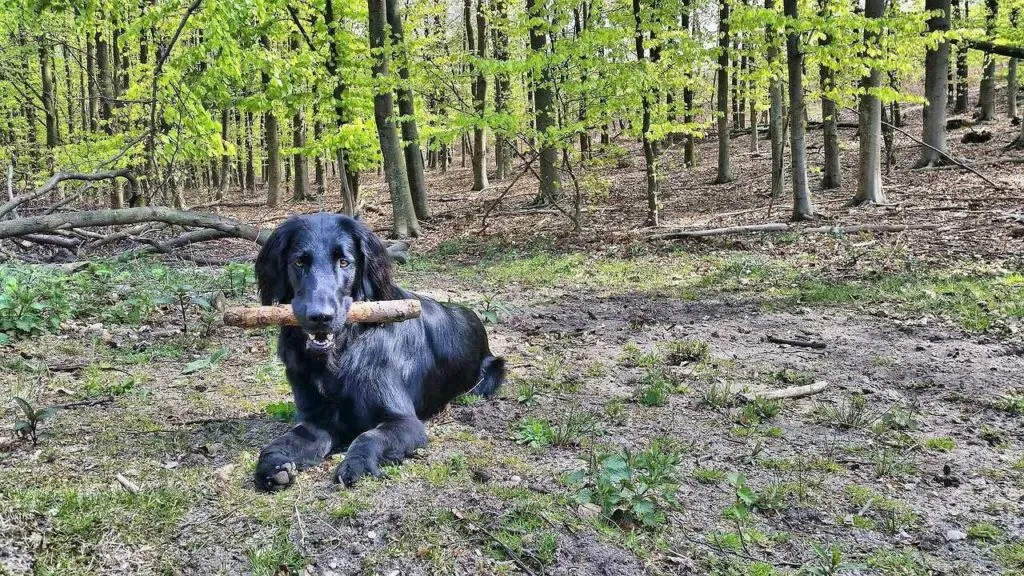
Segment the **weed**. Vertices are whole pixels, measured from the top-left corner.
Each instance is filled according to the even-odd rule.
[[[992,549],[993,557],[1002,565],[1009,570],[1015,570],[1017,571],[1024,570],[1024,542],[1019,541],[998,546]]]
[[[567,479],[569,483],[577,487],[576,500],[582,504],[592,504],[601,508],[602,517],[627,530],[637,523],[650,530],[665,523],[665,511],[678,508],[679,504],[676,498],[677,486],[677,467],[681,460],[681,453],[674,447],[663,442],[653,442],[648,448],[635,453],[625,448],[618,452],[601,454],[593,453],[587,459],[587,468],[570,474]]]
[[[662,351],[665,363],[672,366],[678,366],[687,362],[701,362],[708,358],[710,354],[710,346],[708,342],[694,339],[684,339],[686,340],[673,341],[666,343],[663,347]]]
[[[529,405],[535,402],[539,393],[536,381],[532,379],[523,379],[517,386],[517,401],[522,404]]]
[[[996,426],[987,424],[982,424],[979,433],[980,437],[987,442],[990,446],[1002,448],[1007,446],[1009,437],[1007,432]]]
[[[907,474],[911,474],[917,469],[912,464],[901,458],[895,451],[887,449],[877,451],[873,456],[872,461],[875,475],[877,478],[890,477]]]
[[[600,433],[593,415],[572,408],[561,422],[553,425],[547,420],[532,418],[526,418],[519,422],[515,436],[517,443],[529,446],[536,449],[542,449],[551,446],[562,447],[578,445],[584,436]]]
[[[774,481],[768,483],[765,487],[757,492],[754,507],[763,512],[769,514],[775,513],[787,507],[786,499],[791,490],[785,483]]]
[[[717,484],[726,479],[726,472],[713,468],[706,468],[700,467],[693,470],[693,476],[696,481],[702,484]]]
[[[873,419],[867,412],[867,401],[864,395],[855,393],[834,406],[830,405],[820,404],[815,411],[818,421],[826,425],[844,429],[859,429],[868,426]]]
[[[1011,393],[998,396],[992,403],[993,407],[1010,415],[1017,416],[1024,415],[1024,394],[1019,394]]]
[[[757,396],[753,402],[746,404],[741,410],[737,418],[737,422],[742,426],[753,427],[759,425],[762,421],[772,419],[779,414],[782,406],[780,401],[776,400],[766,400]]]
[[[21,437],[31,439],[33,446],[37,443],[38,426],[44,421],[53,417],[57,411],[57,407],[49,407],[37,409],[32,406],[28,401],[20,397],[14,397],[14,401],[19,407],[24,418],[16,421],[14,425],[14,431]]]
[[[844,561],[842,552],[837,544],[833,544],[826,546],[815,543],[812,546],[815,558],[802,566],[798,573],[801,576],[831,576],[840,574],[846,572],[852,572],[861,569],[857,565]]]
[[[990,542],[998,541],[1003,535],[1003,530],[997,526],[988,522],[976,522],[968,528],[967,533],[968,537],[975,540]]]
[[[625,367],[634,368],[652,368],[661,365],[661,358],[658,354],[651,352],[644,352],[639,346],[631,341],[624,346],[619,358],[619,363]]]
[[[616,397],[607,401],[604,407],[604,412],[607,418],[615,425],[625,425],[627,418],[625,403],[624,399],[620,397]]]
[[[534,418],[527,418],[520,421],[517,426],[517,431],[515,435],[515,439],[517,443],[528,446],[535,449],[540,449],[547,448],[551,443],[554,436],[554,432],[549,422],[545,420]]]
[[[853,505],[858,507],[860,516],[870,514],[882,531],[890,535],[914,528],[920,521],[920,516],[903,503],[886,497],[868,488],[851,484],[846,487],[846,492]]]
[[[296,573],[305,566],[306,562],[301,554],[289,539],[286,530],[280,530],[273,536],[271,541],[259,546],[250,548],[246,553],[251,565],[252,576],[275,576],[281,574],[291,574]]]
[[[936,437],[927,439],[924,443],[926,449],[939,452],[951,452],[956,448],[956,444],[953,438],[946,436]]]
[[[473,406],[483,402],[484,398],[479,395],[471,393],[466,393],[457,397],[454,401],[455,404],[461,406]]]
[[[772,374],[774,380],[785,386],[803,386],[815,383],[815,376],[811,373],[789,369],[783,369]]]
[[[602,377],[606,374],[607,370],[606,364],[600,361],[592,361],[586,365],[585,372],[585,377],[593,379]]]
[[[646,369],[634,394],[634,399],[637,403],[647,406],[662,406],[668,403],[669,398],[673,392],[680,392],[686,389],[681,388],[675,376],[665,368],[658,367]]]
[[[701,405],[717,409],[727,408],[735,404],[738,395],[732,390],[730,385],[724,382],[712,382],[705,391],[701,399]]]
[[[297,415],[297,410],[293,401],[281,401],[268,404],[264,407],[264,411],[269,417],[282,422],[290,422],[294,421]]]
[[[883,574],[905,576],[926,576],[933,573],[919,560],[919,553],[910,550],[896,551],[885,549],[879,549],[866,558],[867,567],[878,569]]]

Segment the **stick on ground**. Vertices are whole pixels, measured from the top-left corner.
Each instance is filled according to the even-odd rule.
[[[755,392],[742,393],[743,398],[748,401],[752,401],[757,398],[769,400],[793,399],[813,395],[819,393],[827,389],[829,385],[827,381],[820,381],[808,385],[792,387],[783,389]]]
[[[420,317],[421,305],[420,300],[408,299],[368,302],[354,302],[348,312],[347,323],[374,323],[397,322]],[[247,307],[232,307],[224,310],[223,318],[226,325],[250,328],[287,325],[292,326],[299,324],[294,315],[291,305],[286,305]]]
[[[798,340],[782,338],[772,335],[767,335],[766,340],[772,343],[781,344],[799,347],[805,347],[817,349],[824,349],[828,346],[822,342],[803,340]]]

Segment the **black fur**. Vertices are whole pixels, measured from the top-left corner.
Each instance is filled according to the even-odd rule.
[[[499,389],[505,374],[504,360],[490,354],[485,327],[471,310],[446,304],[399,289],[392,281],[390,255],[380,240],[358,220],[332,213],[291,217],[279,226],[264,245],[255,264],[262,304],[291,303],[301,326],[281,328],[278,353],[285,366],[297,408],[299,424],[267,446],[260,455],[255,474],[256,487],[266,490],[280,489],[293,482],[296,470],[314,465],[333,452],[347,449],[346,456],[335,472],[335,479],[349,485],[365,475],[379,475],[382,464],[399,462],[427,442],[423,421],[439,412],[452,399],[468,390],[488,397]],[[422,302],[422,317],[398,323],[345,325],[350,302],[398,299],[415,298]],[[334,334],[333,346],[311,341],[308,334]]]

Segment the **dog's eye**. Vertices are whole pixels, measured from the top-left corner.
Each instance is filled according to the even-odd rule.
[[[292,262],[293,266],[300,269],[305,267],[305,262],[301,259],[297,259]]]
[[[342,268],[346,268],[350,265],[349,261],[343,258],[339,258],[337,262],[338,262],[338,266]]]

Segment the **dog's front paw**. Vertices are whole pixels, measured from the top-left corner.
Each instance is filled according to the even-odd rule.
[[[382,473],[378,464],[375,459],[355,455],[350,457],[348,456],[340,463],[336,470],[334,475],[335,481],[343,484],[347,487],[351,486],[364,476],[380,477]]]
[[[291,485],[296,477],[296,465],[285,455],[278,452],[262,453],[256,467],[255,482],[257,488],[264,491],[274,491],[281,490]]]

